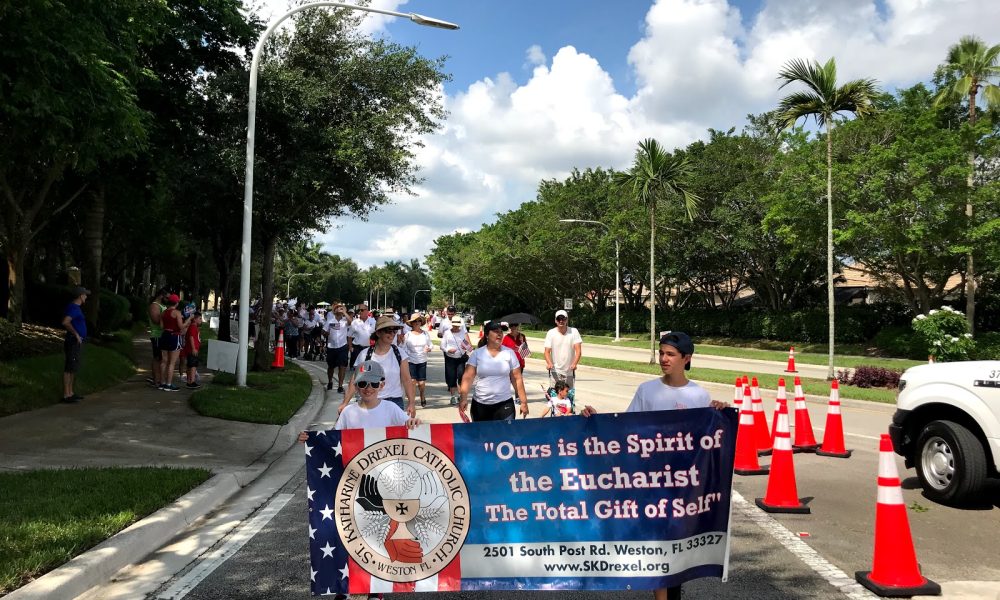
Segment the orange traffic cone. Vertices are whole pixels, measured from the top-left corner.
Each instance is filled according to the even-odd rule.
[[[741,406],[743,394],[742,378],[737,376],[734,388],[734,396],[733,401],[734,405],[738,410]]]
[[[794,450],[798,452],[813,452],[820,446],[816,441],[814,436],[809,413],[805,401],[800,379],[797,375],[794,380],[795,424],[795,441],[793,445]]]
[[[850,458],[853,451],[845,450],[844,432],[839,397],[839,383],[837,379],[833,379],[831,383],[831,389],[822,447],[816,451],[817,455],[829,457]]]
[[[285,345],[284,341],[283,330],[279,330],[278,340],[275,349],[274,358],[271,367],[274,368],[285,368]]]
[[[785,372],[792,373],[796,373],[798,372],[795,365],[794,352],[794,347],[790,347],[789,352],[788,358],[787,365]]]
[[[775,437],[777,430],[778,417],[780,412],[784,412],[787,416],[788,412],[787,407],[786,386],[784,378],[779,378],[778,385],[775,410],[774,409],[771,431],[771,440],[772,446],[774,445]]]
[[[779,512],[786,513],[809,514],[810,508],[802,503],[797,494],[792,447],[789,430],[788,414],[779,410],[775,435],[775,439],[766,494],[764,498],[756,498],[755,502],[763,511],[775,513]]]
[[[873,569],[867,572],[855,572],[856,581],[878,595],[894,597],[921,595],[941,595],[941,589],[938,584],[922,576],[917,562],[890,436],[882,433],[880,444]]]
[[[750,387],[752,407],[754,417],[755,439],[757,446],[758,454],[767,455],[771,453],[771,435],[767,425],[767,421],[760,392],[757,378],[753,376]]]
[[[757,444],[755,438],[754,416],[752,410],[752,403],[749,387],[745,387],[741,408],[736,447],[734,472],[739,475],[760,475],[768,473],[768,469],[760,466],[757,454]]]

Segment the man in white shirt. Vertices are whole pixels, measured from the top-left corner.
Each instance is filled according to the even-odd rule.
[[[457,315],[457,308],[453,305],[451,305],[446,308],[444,318],[443,316],[438,327],[437,337],[442,338],[446,332],[451,331],[452,327],[452,319]],[[463,322],[460,329],[461,334],[467,335],[468,331],[463,318]]]
[[[348,342],[348,332],[350,325],[346,317],[346,307],[342,304],[336,304],[328,314],[323,327],[327,337],[326,344],[326,356],[328,380],[327,390],[332,390],[333,374],[337,369],[338,377],[338,393],[344,393],[343,385],[346,369],[349,363],[350,348]]]
[[[352,322],[349,329],[348,336],[351,347],[351,351],[349,365],[352,369],[356,361],[357,357],[361,352],[369,347],[371,336],[374,331],[375,320],[371,316],[369,309],[365,304],[358,307],[355,318]]]
[[[568,313],[564,310],[558,310],[555,315],[556,326],[547,332],[544,343],[544,357],[549,374],[550,386],[554,385],[557,380],[564,380],[571,388],[575,387],[575,372],[582,355],[582,338],[576,329],[568,326]]]

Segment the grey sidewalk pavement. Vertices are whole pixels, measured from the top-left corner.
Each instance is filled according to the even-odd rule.
[[[296,435],[316,417],[324,401],[323,388],[312,369],[306,369],[313,381],[313,391],[303,406],[285,426],[245,423],[201,416],[189,406],[188,400],[193,391],[182,387],[180,392],[165,392],[151,387],[144,381],[148,373],[142,370],[125,382],[88,396],[78,404],[61,404],[0,418],[0,470],[11,472],[50,468],[155,466],[205,468],[215,474],[208,481],[180,499],[37,580],[6,596],[11,600],[34,598],[72,598],[106,579],[121,568],[155,550],[195,520],[216,508],[233,494],[250,483],[294,444]]]

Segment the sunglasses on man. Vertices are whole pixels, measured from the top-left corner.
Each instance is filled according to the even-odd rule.
[[[374,388],[374,387],[378,387],[381,383],[385,381],[383,377],[377,384],[376,382],[362,381],[356,382],[356,387],[359,389],[365,389],[370,386]]]

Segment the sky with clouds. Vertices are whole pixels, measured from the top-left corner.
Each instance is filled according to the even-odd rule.
[[[978,35],[989,44],[999,44],[1000,0],[624,0],[617,2],[582,0],[372,0],[371,6],[404,12],[415,12],[458,23],[462,29],[449,31],[416,26],[407,20],[378,16],[367,17],[362,25],[367,33],[417,47],[426,57],[449,56],[445,68],[453,77],[440,91],[449,116],[415,153],[422,183],[370,215],[367,223],[343,218],[316,237],[326,251],[352,258],[363,267],[391,260],[424,259],[439,235],[476,229],[533,197],[539,180],[565,177],[575,167],[629,167],[639,140],[652,136],[669,148],[682,147],[716,129],[742,126],[746,115],[772,109],[780,97],[775,74],[789,58],[837,59],[839,81],[870,76],[890,90],[928,80],[951,46],[963,35]],[[265,0],[259,13],[266,19],[288,7],[288,0]]]

